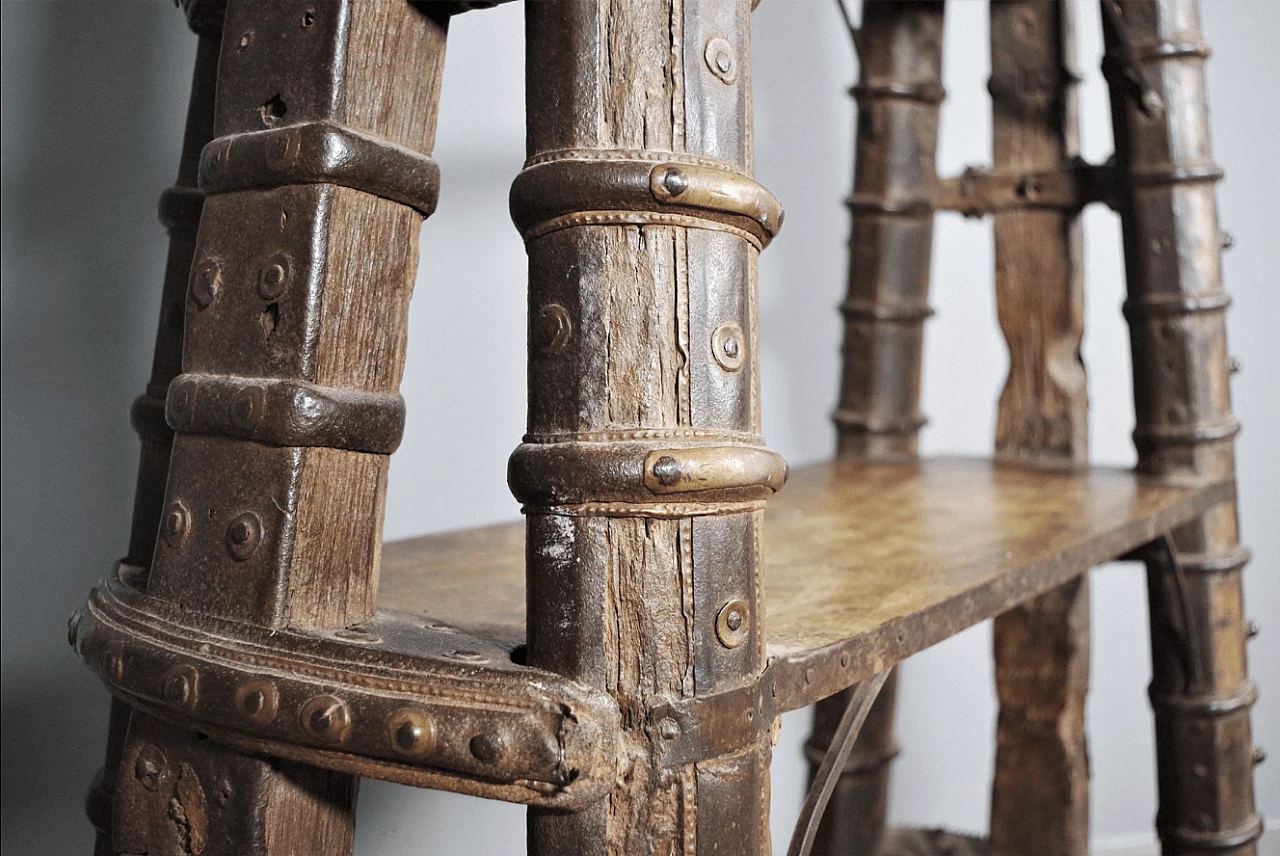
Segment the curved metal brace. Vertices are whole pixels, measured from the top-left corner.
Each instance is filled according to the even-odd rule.
[[[125,571],[96,589],[71,622],[69,641],[117,697],[154,716],[203,733],[235,747],[374,778],[526,804],[576,811],[606,796],[614,780],[620,713],[611,697],[553,674],[513,664],[506,649],[418,616],[384,610],[357,627],[327,631],[272,630],[193,613],[143,593]]]

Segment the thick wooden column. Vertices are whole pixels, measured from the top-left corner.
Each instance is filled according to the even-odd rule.
[[[719,694],[752,687],[764,667],[759,538],[764,501],[783,478],[783,464],[760,439],[756,256],[778,226],[777,202],[752,180],[749,2],[557,0],[526,4],[528,160],[512,191],[512,212],[529,254],[529,432],[511,459],[510,481],[527,514],[528,663],[608,690],[624,713],[617,783],[608,800],[576,815],[533,809],[529,817],[530,850],[537,855],[768,853],[769,724],[761,715],[734,729],[728,719],[708,720]],[[735,722],[753,715],[748,693],[728,708]]]
[[[839,405],[834,415],[840,457],[861,460],[899,460],[915,456],[921,427],[920,396],[924,322],[931,313],[928,304],[939,109],[944,93],[941,81],[943,3],[870,0],[864,4],[859,38],[860,81],[851,91],[857,102],[854,186],[848,205],[851,215],[847,296],[840,309],[845,321]],[[892,732],[898,676],[892,673],[860,734],[825,813],[813,850],[815,854],[858,856],[877,852],[884,830],[890,763],[898,751]],[[805,748],[814,776],[851,695],[852,688],[816,705],[814,730]]]
[[[128,552],[121,564],[144,574],[149,571],[160,521],[174,432],[164,420],[164,402],[169,383],[180,371],[184,314],[183,309],[203,197],[197,186],[200,153],[211,137],[222,19],[193,17],[191,23],[199,36],[199,41],[178,175],[174,186],[161,195],[159,215],[170,236],[151,374],[144,393],[134,403],[131,417],[141,445]],[[111,856],[112,803],[121,752],[132,712],[128,705],[113,699],[109,721],[106,763],[93,782],[85,806],[97,833],[94,856]]]
[[[1089,774],[1084,725],[1090,654],[1089,580],[1087,574],[994,620],[994,651],[999,708],[989,841],[993,856],[1086,856],[1089,851]],[[1087,389],[1079,348],[1084,330],[1081,228],[1078,211],[1040,206],[1034,178],[1018,183],[1021,205],[993,212],[998,317],[1010,352],[1010,372],[999,401],[995,455],[1003,461],[1033,466],[1068,467],[1087,463]],[[996,175],[1030,174],[1066,168],[1080,154],[1072,4],[1053,0],[1016,0],[991,3],[991,93],[993,105],[993,170]]]
[[[186,318],[181,373],[168,387],[165,416],[176,432],[147,592],[192,611],[272,628],[347,627],[373,614],[388,455],[398,441],[404,406],[398,395],[420,223],[434,206],[438,172],[430,159],[443,57],[445,23],[399,0],[258,3],[232,1],[226,9],[212,135],[199,164],[200,186],[206,193],[183,310]],[[117,852],[160,854],[342,854],[353,847],[355,777],[237,753],[184,730],[135,714],[122,749],[114,796],[114,847]],[[318,708],[303,725],[322,735],[332,732],[342,712]],[[172,690],[194,698],[198,676],[181,676]]]
[[[1209,52],[1201,33],[1199,7],[1194,0],[1135,0],[1117,5],[1104,0],[1104,31],[1119,170],[1128,186],[1120,199],[1128,285],[1125,313],[1129,321],[1134,368],[1135,438],[1141,471],[1177,480],[1229,481],[1235,478],[1234,438],[1239,425],[1231,412],[1225,314],[1229,301],[1222,285],[1215,183],[1221,176],[1210,149],[1203,63]],[[1250,554],[1239,542],[1236,506],[1231,500],[1172,533],[1171,552],[1151,556],[1148,567],[1153,666],[1151,698],[1155,713],[1159,803],[1157,827],[1165,854],[1254,854],[1262,825],[1254,807],[1252,744],[1249,711],[1257,692],[1247,672],[1241,574]]]

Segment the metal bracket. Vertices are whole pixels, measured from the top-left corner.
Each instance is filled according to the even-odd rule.
[[[995,172],[985,168],[970,167],[959,176],[938,181],[933,200],[933,209],[956,211],[967,217],[981,217],[1003,210],[1023,208],[1043,208],[1074,211],[1094,202],[1102,202],[1115,209],[1117,203],[1118,173],[1112,162],[1095,166],[1078,158],[1052,169],[1033,171]]]
[[[71,621],[70,642],[120,699],[159,718],[205,734],[233,747],[374,778],[532,805],[576,811],[606,796],[613,784],[620,713],[610,696],[550,673],[514,664],[505,650],[428,619],[385,610],[358,627],[328,631],[271,630],[185,611],[136,589],[138,575],[125,565],[117,577],[98,587]]]

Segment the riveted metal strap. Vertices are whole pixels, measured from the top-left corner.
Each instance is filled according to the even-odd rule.
[[[580,225],[622,223],[678,225],[723,229],[742,235],[758,247],[766,246],[780,230],[784,213],[778,200],[754,179],[726,165],[713,164],[705,159],[687,159],[673,153],[652,153],[650,158],[597,157],[573,152],[572,156],[540,160],[525,167],[513,184],[510,199],[511,217],[526,240],[560,229]]]
[[[199,187],[208,194],[291,185],[324,183],[340,185],[404,204],[429,217],[436,207],[441,173],[434,159],[395,144],[328,122],[314,122],[220,137],[210,142],[201,153]]]
[[[762,732],[770,729],[775,715],[770,677],[767,670],[756,682],[715,694],[673,701],[657,705],[651,709],[647,718],[647,727],[656,737],[654,744],[663,766],[676,766],[703,761],[733,753],[758,740]]]
[[[1154,709],[1163,714],[1182,717],[1211,718],[1226,716],[1236,712],[1250,708],[1258,700],[1258,687],[1253,681],[1244,681],[1231,692],[1223,694],[1160,694],[1149,690],[1150,701]]]
[[[320,386],[299,381],[187,373],[177,376],[170,385],[165,414],[169,426],[181,433],[232,436],[280,447],[326,447],[388,455],[398,447],[403,434],[406,407],[400,394],[377,393]]]
[[[517,499],[529,506],[548,507],[597,503],[651,503],[656,499],[678,503],[684,495],[692,501],[684,514],[700,514],[698,506],[718,502],[740,502],[766,499],[784,485],[788,471],[783,457],[761,446],[739,445],[687,445],[661,441],[651,442],[521,444],[513,453],[508,464],[508,483]]]
[[[1118,171],[1111,165],[1092,165],[1078,159],[1049,169],[1026,171],[993,172],[986,169],[968,168],[959,176],[939,181],[934,193],[934,208],[955,211],[967,217],[979,217],[1003,210],[1031,208],[1076,211],[1093,202],[1103,202],[1114,207],[1117,190]]]
[[[327,633],[272,630],[183,611],[132,589],[118,578],[97,588],[84,608],[72,618],[71,644],[117,696],[141,710],[243,749],[396,782],[573,811],[603,798],[613,782],[619,712],[607,694],[554,675],[514,664],[502,648],[416,616],[382,611],[366,624]]]

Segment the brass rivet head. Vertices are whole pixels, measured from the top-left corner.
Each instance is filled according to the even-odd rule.
[[[146,745],[137,754],[134,765],[134,776],[146,790],[153,791],[158,790],[162,778],[168,769],[165,757],[159,748],[152,745]]]
[[[717,615],[716,622],[716,630],[717,636],[722,645],[731,649],[738,647],[746,641],[750,631],[749,608],[745,601],[737,599],[730,601],[723,606]]]
[[[435,742],[435,734],[433,722],[423,711],[412,709],[404,709],[394,713],[388,721],[388,733],[392,747],[397,753],[408,756],[420,756],[431,750]]]
[[[222,280],[222,274],[218,263],[210,258],[193,265],[189,288],[190,295],[200,309],[207,308],[216,298],[221,288]]]
[[[236,561],[243,561],[249,558],[257,549],[262,539],[262,526],[260,517],[255,512],[245,512],[234,518],[228,526],[226,542],[231,557]]]
[[[683,171],[676,167],[669,167],[664,171],[662,182],[663,187],[670,196],[677,197],[684,193],[688,188],[690,183],[688,177]]]
[[[292,266],[290,257],[284,253],[278,253],[270,257],[259,273],[258,290],[262,297],[269,300],[273,300],[279,297],[288,287],[290,283]]]
[[[197,704],[198,682],[198,673],[194,667],[185,665],[176,667],[168,672],[163,682],[162,688],[165,699],[172,704],[192,710]]]
[[[559,304],[549,304],[540,311],[534,320],[532,335],[535,346],[539,353],[547,355],[556,354],[564,350],[572,334],[572,321],[567,311]]]
[[[469,743],[471,754],[482,763],[493,764],[499,761],[503,753],[504,748],[501,738],[495,735],[480,734],[472,737]]]
[[[275,683],[264,679],[253,679],[239,686],[235,697],[237,710],[248,720],[256,724],[268,724],[275,718],[279,704],[279,693]]]
[[[307,732],[318,739],[333,743],[341,742],[347,736],[351,725],[349,712],[344,702],[334,696],[319,696],[308,701],[301,711],[301,723]]]
[[[101,662],[104,673],[114,682],[120,682],[124,675],[123,647],[120,642],[115,642],[108,645],[103,652]]]
[[[736,57],[733,47],[724,37],[716,36],[709,39],[706,44],[704,54],[704,59],[708,68],[715,77],[727,85],[736,82],[737,68]]]
[[[190,532],[191,526],[191,516],[185,504],[178,500],[174,500],[166,510],[161,525],[162,536],[164,540],[170,547],[179,548],[184,544]]]
[[[232,418],[237,425],[244,429],[251,430],[259,425],[263,417],[265,409],[265,391],[259,386],[249,386],[239,391],[235,396],[232,403]]]
[[[745,337],[741,326],[735,322],[727,322],[714,329],[712,336],[712,355],[716,362],[726,371],[735,372],[741,369],[745,361],[746,351]]]

